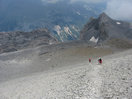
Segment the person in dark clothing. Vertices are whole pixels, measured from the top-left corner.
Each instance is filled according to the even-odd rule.
[[[99,64],[102,64],[102,59],[100,57],[98,60]]]

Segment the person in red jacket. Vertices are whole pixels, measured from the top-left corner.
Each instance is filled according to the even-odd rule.
[[[91,58],[89,58],[89,63],[91,63]]]

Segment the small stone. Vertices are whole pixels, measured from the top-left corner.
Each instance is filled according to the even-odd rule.
[[[126,80],[126,78],[122,78],[122,80]]]

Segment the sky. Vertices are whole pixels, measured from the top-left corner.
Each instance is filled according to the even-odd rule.
[[[82,1],[80,2],[91,3],[97,3],[107,1],[105,0],[67,0],[67,2],[72,3],[79,2]],[[50,3],[55,3],[59,1],[65,1],[63,0],[42,0],[42,1]]]
[[[70,3],[80,2],[78,1],[82,2],[87,3],[93,3],[97,4],[100,3],[104,3],[104,1],[106,5],[106,9],[103,11],[107,13],[105,14],[107,14],[111,17],[115,19],[124,20],[132,20],[132,0],[64,0]],[[53,4],[58,2],[61,1],[65,1],[63,0],[41,0],[41,1],[49,3],[53,3]],[[7,1],[6,0],[5,0],[1,0],[3,1]],[[12,1],[11,0],[7,0],[8,1]],[[0,2],[2,1],[0,0]]]
[[[124,20],[132,20],[132,0],[110,0],[107,2],[107,6],[105,12],[110,16],[115,19]]]
[[[132,0],[67,0],[68,2],[73,3],[81,1],[81,2],[90,3],[97,3],[106,2],[106,8],[104,12],[105,12],[111,17],[115,19],[124,20],[132,20]],[[49,3],[55,3],[59,1],[64,1],[62,0],[43,0],[41,1],[45,1]]]

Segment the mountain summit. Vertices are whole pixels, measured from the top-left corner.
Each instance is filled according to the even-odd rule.
[[[85,25],[80,34],[81,41],[82,40],[92,40],[94,38],[96,40],[100,41],[104,41],[112,38],[123,39],[132,39],[132,29],[130,24],[126,22],[115,20],[111,18],[107,15],[104,13],[102,13],[97,19],[93,19]]]
[[[98,19],[99,21],[103,23],[104,22],[112,21],[112,20],[107,14],[103,12],[102,15],[101,13]]]

